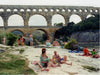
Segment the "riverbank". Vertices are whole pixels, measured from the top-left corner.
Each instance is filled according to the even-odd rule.
[[[39,58],[41,54],[41,49],[43,48],[36,48],[30,47],[26,50],[25,51],[22,55],[22,56],[26,56],[24,57],[28,58],[29,62],[29,67],[33,69],[38,75],[70,75],[75,73],[79,73],[76,75],[98,75],[100,72],[100,71],[96,72],[92,71],[93,72],[89,72],[86,68],[85,70],[82,66],[89,66],[97,68],[100,68],[99,64],[100,66],[100,59],[94,59],[90,57],[79,56],[79,54],[77,53],[67,53],[69,52],[65,49],[59,48],[47,48],[47,54],[50,59],[52,58],[54,50],[55,51],[57,51],[60,56],[63,57],[65,54],[68,58],[68,62],[67,60],[68,63],[72,62],[72,66],[64,64],[61,64],[61,67],[53,68],[48,68],[51,70],[48,72],[43,71],[45,72],[41,72],[40,68],[36,65],[31,64],[31,61],[39,61]]]
[[[63,49],[59,47],[47,48],[46,47],[47,51],[47,54],[50,60],[52,58],[54,50],[55,51],[57,51],[60,56],[63,57],[65,54],[67,57],[68,63],[72,62],[72,66],[64,64],[61,64],[61,67],[59,67],[53,68],[49,67],[50,71],[49,72],[43,71],[45,72],[41,72],[41,69],[36,65],[30,63],[33,61],[38,61],[40,60],[41,50],[43,48],[35,48],[32,46],[33,47],[25,46],[20,46],[18,47],[11,47],[13,50],[12,49],[10,53],[12,54],[19,55],[23,56],[28,59],[29,63],[29,64],[28,66],[38,74],[36,75],[99,75],[100,71],[92,71],[85,68],[83,66],[91,67],[96,69],[99,68],[100,70],[100,58],[98,59],[90,58],[92,57],[79,56],[79,53],[68,53],[68,50],[67,49]],[[23,53],[20,53],[20,50],[23,49]],[[80,54],[82,54],[81,52]],[[8,49],[8,46],[7,47]]]

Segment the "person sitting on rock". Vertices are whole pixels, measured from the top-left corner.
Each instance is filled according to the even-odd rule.
[[[89,53],[89,51],[86,46],[83,50],[84,55],[83,53],[83,55],[87,56],[92,54]]]
[[[57,42],[59,41],[54,40],[53,42],[53,46],[59,46],[61,45]]]
[[[54,51],[54,54],[52,58],[54,64],[59,63],[59,59],[61,58],[57,53],[57,51]]]
[[[46,46],[48,47],[52,46],[51,45],[49,38],[46,42]]]
[[[40,63],[36,61],[32,62],[32,64],[37,64],[41,69],[41,71],[49,71],[48,67],[47,69],[49,61],[47,54],[46,56],[46,49],[44,48],[42,48],[42,53],[40,57]]]
[[[97,53],[95,49],[93,49],[93,51],[91,53],[92,57],[95,58],[99,58],[100,57]]]
[[[25,39],[22,35],[20,38],[21,47],[22,46],[24,46]]]

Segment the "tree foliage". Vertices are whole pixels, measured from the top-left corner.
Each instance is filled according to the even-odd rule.
[[[7,45],[11,45],[12,46],[16,41],[18,37],[12,33],[7,33],[6,36],[7,40],[5,41],[7,41]]]
[[[68,39],[64,37],[66,37],[70,36],[73,32],[83,31],[90,30],[98,30],[99,28],[99,21],[100,23],[99,19],[99,15],[97,14],[92,14],[96,17],[91,17],[84,20],[76,24],[75,24],[72,22],[69,23],[65,26],[61,28],[56,31],[54,37],[57,38],[63,37],[66,39]]]
[[[60,23],[55,23],[54,26],[58,26],[59,27],[64,25],[62,22]]]

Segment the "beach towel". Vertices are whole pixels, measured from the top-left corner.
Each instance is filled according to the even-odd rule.
[[[83,53],[83,51],[80,51],[72,50],[67,51],[70,53]]]
[[[91,57],[93,56],[90,55],[80,55],[79,53],[79,56]]]

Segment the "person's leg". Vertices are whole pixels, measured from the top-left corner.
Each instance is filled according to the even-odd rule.
[[[24,42],[21,42],[21,46],[24,46]]]
[[[62,64],[72,65],[72,62],[70,63],[65,62],[67,61],[62,60],[61,63]]]
[[[30,46],[33,46],[33,42],[31,40],[30,42]]]
[[[48,67],[57,67],[57,65],[52,62],[49,62]]]
[[[43,67],[38,63],[37,64],[42,70]]]
[[[99,58],[99,55],[97,54],[96,53],[95,58]]]
[[[62,65],[63,64],[72,65],[72,62],[70,63],[65,62],[67,61],[67,56],[65,56],[64,55],[63,60],[61,60]]]

